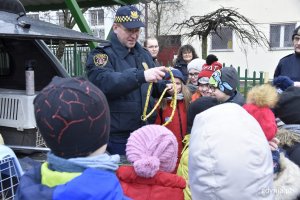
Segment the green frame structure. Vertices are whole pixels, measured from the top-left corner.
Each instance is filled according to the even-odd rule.
[[[26,11],[28,12],[30,11],[34,12],[41,11],[56,10],[63,9],[69,9],[77,24],[81,32],[92,34],[92,32],[88,24],[81,11],[81,8],[99,7],[104,6],[119,5],[136,4],[140,2],[139,0],[59,0],[61,1],[55,0],[20,0],[24,6]],[[92,49],[96,47],[97,47],[97,43],[93,42],[89,42],[89,47]]]

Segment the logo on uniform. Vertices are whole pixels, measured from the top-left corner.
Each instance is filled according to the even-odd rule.
[[[95,66],[102,67],[104,67],[108,61],[108,56],[105,54],[96,54],[94,57],[94,62]]]

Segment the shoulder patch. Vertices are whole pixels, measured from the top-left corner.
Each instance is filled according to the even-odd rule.
[[[107,54],[101,53],[99,54],[94,55],[93,59],[94,61],[95,66],[99,67],[103,67],[107,64],[108,60],[108,58]]]

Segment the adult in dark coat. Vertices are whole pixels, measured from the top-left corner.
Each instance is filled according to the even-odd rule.
[[[146,38],[144,42],[144,48],[148,50],[150,53],[155,64],[156,67],[161,66],[161,65],[158,60],[157,58],[158,52],[159,54],[159,49],[158,40],[154,37],[148,37],[150,38]]]
[[[110,42],[92,50],[88,57],[86,67],[88,79],[102,90],[108,100],[111,117],[111,129],[108,147],[108,151],[113,154],[125,155],[125,146],[130,133],[146,124],[141,118],[147,94],[147,90],[150,82],[159,82],[153,86],[152,96],[158,96],[167,85],[161,81],[167,71],[167,67],[156,67],[149,52],[142,47],[137,41],[140,33],[140,28],[144,26],[140,17],[140,12],[135,6],[124,6],[119,8],[116,14],[113,26],[113,31]],[[154,104],[154,99],[150,98],[149,108],[152,108]],[[152,116],[152,120],[148,121],[150,123],[154,122],[156,116]]]
[[[290,78],[291,80],[295,81],[294,85],[297,86],[299,85],[300,87],[300,26],[298,26],[294,31],[292,37],[294,49],[295,52],[282,58],[279,62],[275,70],[274,77],[274,79],[279,76],[286,76]]]
[[[187,66],[193,59],[198,58],[197,53],[196,55],[195,49],[190,45],[189,44],[181,46],[178,52],[177,57],[175,62],[174,67],[175,68],[181,71],[184,77],[184,81],[187,82],[188,76],[188,71]]]

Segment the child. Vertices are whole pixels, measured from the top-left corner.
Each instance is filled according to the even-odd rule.
[[[228,200],[237,199],[274,200],[273,189],[273,171],[272,158],[270,148],[262,130],[257,121],[251,116],[240,106],[234,103],[224,103],[213,107],[197,115],[194,120],[189,147],[189,182],[191,190],[192,199],[221,199]]]
[[[203,66],[201,71],[198,76],[198,88],[197,92],[194,93],[192,97],[192,102],[201,97],[202,96],[210,96],[212,95],[210,90],[209,89],[209,80],[211,76],[216,70],[220,70],[222,68],[222,64],[218,62],[217,63],[218,59],[215,55],[212,54],[208,55],[206,59],[206,63]]]
[[[132,166],[121,166],[117,171],[117,175],[120,181],[125,194],[131,198],[137,200],[143,200],[147,199],[156,200],[168,199],[177,200],[183,200],[183,190],[186,185],[185,180],[179,176],[170,173],[175,169],[177,158],[177,151],[178,147],[176,139],[173,133],[164,126],[156,125],[147,125],[131,133],[126,146],[126,154],[127,158],[132,164]]]
[[[253,87],[248,93],[246,103],[247,104],[243,105],[244,109],[256,119],[260,125],[268,141],[272,141],[276,134],[277,130],[276,120],[274,115],[271,109],[275,107],[275,106],[278,101],[278,94],[276,88],[268,84]],[[279,150],[277,149],[272,151],[273,160],[274,168],[274,173],[278,173],[280,169],[279,162]]]
[[[196,115],[214,106],[219,104],[217,100],[215,98],[211,97],[203,97],[199,99],[198,99],[191,103],[188,109],[187,121],[188,129],[188,133],[185,137],[183,141],[185,145],[182,152],[181,153],[181,157],[177,172],[177,174],[185,179],[187,183],[187,187],[184,190],[184,194],[185,200],[189,200],[191,199],[191,195],[188,178],[188,161],[189,149],[190,135],[193,124],[194,119]]]
[[[300,167],[300,88],[295,86],[291,86],[284,91],[280,96],[279,101],[276,106],[274,110],[276,117],[280,118],[284,124],[280,126],[276,136],[280,141],[280,145],[286,154],[286,156]]]
[[[27,172],[21,179],[17,194],[15,199],[70,199],[74,200],[79,199],[127,199],[124,195],[118,180],[114,172],[118,167],[119,159],[118,155],[109,156],[105,152],[107,145],[110,129],[110,117],[108,103],[103,93],[95,86],[88,81],[82,78],[64,78],[54,77],[52,81],[38,94],[34,100],[34,107],[37,126],[47,145],[51,150],[47,156],[47,162]]]
[[[203,64],[205,64],[205,60],[204,60],[200,58],[195,58],[197,59],[193,59],[187,66],[188,72],[188,76],[187,85],[192,94],[197,90],[198,84],[198,75],[202,68]]]
[[[175,113],[172,120],[166,127],[172,131],[176,137],[178,144],[178,163],[180,159],[180,153],[182,150],[183,146],[182,141],[184,137],[187,132],[187,109],[189,105],[191,99],[191,95],[188,88],[187,87],[184,83],[184,79],[182,74],[179,70],[175,69],[172,69],[172,73],[173,73],[176,84],[177,90],[177,104]],[[173,109],[170,104],[171,102],[171,97],[168,97],[163,99],[161,104],[158,110],[157,111],[157,118],[155,122],[155,124],[163,125],[170,117]],[[170,74],[166,74],[166,75],[165,79],[169,80],[170,78]]]
[[[238,75],[236,70],[232,67],[225,67],[220,70],[215,71],[212,75],[209,80],[210,90],[212,96],[218,99],[220,103],[231,102],[236,103],[242,106],[244,104],[245,100],[241,93],[237,91],[238,79]]]

